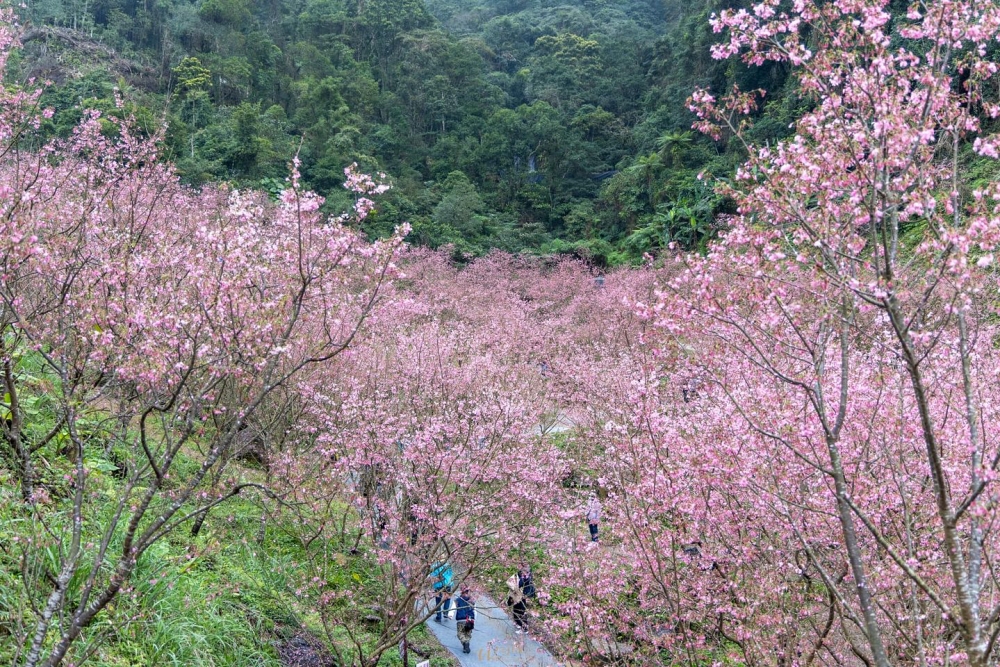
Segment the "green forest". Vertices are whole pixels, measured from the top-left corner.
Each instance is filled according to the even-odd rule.
[[[305,184],[327,198],[329,211],[342,211],[350,196],[341,188],[344,168],[355,161],[363,171],[384,172],[394,187],[366,223],[365,232],[380,237],[404,220],[412,225],[411,244],[452,248],[456,260],[467,259],[497,248],[511,252],[572,253],[600,265],[634,262],[672,242],[686,248],[700,248],[713,233],[713,218],[727,206],[698,176],[701,171],[724,177],[741,160],[741,152],[692,133],[686,99],[696,86],[768,89],[768,104],[754,131],[761,141],[783,136],[797,114],[794,96],[781,94],[787,75],[781,67],[751,68],[710,58],[710,14],[738,0],[425,0],[34,0],[21,10],[25,28],[19,77],[50,82],[41,103],[55,110],[44,131],[67,135],[88,108],[110,115],[131,114],[148,133],[164,130],[164,150],[186,183],[224,182],[277,192],[283,187],[293,155],[299,154]]]

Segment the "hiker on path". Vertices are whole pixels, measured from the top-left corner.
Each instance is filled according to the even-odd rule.
[[[508,579],[507,584],[511,591],[508,599],[514,621],[517,626],[516,635],[527,631],[527,612],[529,599],[536,596],[531,569],[526,562],[522,563],[516,574]]]
[[[596,494],[592,493],[588,503],[586,515],[592,542],[598,542],[598,527],[601,516],[601,504]]]
[[[468,588],[463,588],[460,594],[455,601],[456,612],[457,636],[463,647],[463,652],[467,654],[471,652],[470,645],[471,635],[474,628],[475,612],[475,602]]]
[[[511,615],[517,627],[516,634],[520,634],[526,630],[526,618],[527,606],[524,593],[520,585],[520,573],[516,573],[511,575],[506,582],[506,584],[510,591],[505,601],[507,605],[511,607]]]
[[[439,623],[443,623],[442,616],[442,612],[447,615],[451,602],[451,596],[453,575],[451,566],[446,563],[440,563],[434,565],[431,572],[431,576],[433,580],[433,589],[435,593],[435,611],[436,609],[435,621]]]

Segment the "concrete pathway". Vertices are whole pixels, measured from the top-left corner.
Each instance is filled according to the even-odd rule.
[[[485,595],[479,595],[475,602],[475,626],[470,643],[471,653],[465,654],[457,637],[456,621],[444,617],[443,623],[437,623],[432,616],[427,620],[426,625],[442,645],[455,655],[462,667],[563,667],[548,651],[529,634],[515,634],[516,626],[505,610]],[[541,435],[564,432],[575,428],[576,424],[570,416],[560,411],[536,428],[536,434]],[[529,624],[532,619],[529,611]]]
[[[475,601],[475,626],[470,644],[471,654],[464,654],[457,636],[456,621],[448,619],[439,624],[431,617],[427,622],[427,626],[440,642],[456,656],[463,667],[558,667],[558,663],[544,647],[528,635],[515,633],[516,626],[505,611],[484,595],[480,595]]]

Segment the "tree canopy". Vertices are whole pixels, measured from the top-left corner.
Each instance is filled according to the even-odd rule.
[[[378,236],[404,220],[413,224],[412,241],[434,247],[449,245],[457,256],[470,257],[498,247],[509,251],[570,252],[601,262],[635,261],[674,240],[696,248],[712,234],[712,219],[726,204],[697,187],[699,171],[728,172],[738,162],[739,148],[717,150],[710,141],[686,134],[694,119],[684,103],[695,86],[734,83],[752,87],[765,77],[778,102],[763,112],[784,128],[799,109],[781,95],[782,68],[759,72],[714,62],[708,52],[713,39],[706,17],[727,2],[536,0],[485,3],[481,0],[173,0],[151,3],[132,0],[43,0],[21,9],[29,27],[20,64],[23,75],[53,80],[41,101],[57,110],[44,129],[65,137],[87,108],[113,109],[121,97],[152,131],[166,123],[165,149],[185,181],[196,185],[216,180],[275,190],[293,154],[301,157],[303,182],[328,198],[331,211],[346,202],[339,186],[343,167],[349,164],[387,173],[395,185],[392,195],[366,223],[366,232]],[[437,215],[454,188],[446,182],[455,171],[465,175],[480,199],[474,220]]]

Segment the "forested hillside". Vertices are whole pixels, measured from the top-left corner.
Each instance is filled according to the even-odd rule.
[[[703,243],[722,204],[695,176],[703,169],[726,175],[741,157],[689,131],[693,119],[684,102],[697,85],[719,89],[733,82],[779,93],[758,133],[781,134],[795,115],[794,102],[781,97],[782,68],[749,68],[711,60],[709,14],[734,0],[500,0],[101,0],[34,0],[21,11],[27,28],[19,75],[53,82],[41,102],[57,110],[46,129],[65,136],[88,107],[114,114],[117,94],[151,133],[166,121],[166,151],[187,183],[222,181],[279,191],[294,153],[301,156],[305,183],[327,197],[331,211],[344,206],[343,168],[355,161],[366,171],[387,173],[395,187],[366,230],[380,236],[405,219],[414,226],[409,241],[434,247],[453,243],[457,255],[481,254],[493,246],[512,251],[578,252],[598,263],[634,260],[672,240],[691,248]]]

